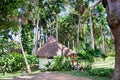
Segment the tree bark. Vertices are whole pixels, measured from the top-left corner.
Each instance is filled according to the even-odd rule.
[[[115,57],[115,66],[113,78],[112,80],[120,80],[120,24],[119,27],[117,29],[113,30],[112,31],[114,37],[115,47],[115,54],[116,52]]]
[[[20,46],[22,50],[23,55],[25,62],[28,74],[29,73],[31,73],[31,70],[26,57],[22,44],[21,37],[21,25],[20,23],[18,35],[19,37]]]
[[[114,69],[115,67],[114,72],[112,79],[113,80],[120,80],[120,8],[119,10],[120,6],[120,0],[102,0],[102,3],[105,8],[107,12],[107,20],[110,28],[112,32],[114,38],[115,48],[115,66]]]
[[[56,15],[56,38],[58,41],[58,12]]]
[[[39,24],[39,20],[37,20],[36,24],[35,22],[35,26],[34,30],[35,28],[34,32],[35,30],[34,34],[34,38],[33,45],[34,43],[33,51],[32,52],[34,56],[36,56],[37,50],[38,46],[37,48],[38,44],[38,32]]]
[[[74,51],[75,46],[74,43],[75,45],[74,38],[72,41],[73,46],[72,44],[73,47],[72,48]]]
[[[70,48],[70,44],[68,39],[68,48]]]
[[[33,34],[34,32],[33,36],[34,34],[33,42],[33,46],[32,53],[34,56],[35,48],[35,35],[36,27],[35,23],[36,25],[35,19],[33,25],[34,27]]]
[[[91,42],[91,46],[93,50],[94,48],[94,40],[93,29],[92,16],[92,12],[90,8],[90,6],[89,7],[89,18],[90,28],[90,32]],[[90,1],[89,4],[90,5]]]
[[[79,38],[80,30],[80,23],[81,15],[79,11],[78,18],[78,24],[77,28],[78,26],[77,33],[77,47],[76,54],[77,52],[76,56],[77,66],[77,71],[78,69],[78,59],[77,55],[79,52],[79,46],[80,42]]]
[[[102,42],[102,50],[105,54],[106,50],[104,49],[106,49],[105,46],[105,40],[104,29],[103,31],[102,25],[100,25],[101,29]]]

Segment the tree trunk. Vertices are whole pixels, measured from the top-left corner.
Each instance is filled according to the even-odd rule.
[[[39,20],[37,20],[35,27],[34,40],[34,44],[33,51],[33,55],[36,56],[38,45],[38,32],[39,24]]]
[[[114,73],[112,79],[113,80],[120,80],[120,8],[119,10],[120,6],[120,0],[102,0],[102,3],[105,8],[106,8],[107,14],[107,19],[108,23],[113,35],[115,44],[115,66]]]
[[[58,41],[58,12],[56,15],[56,38]]]
[[[90,8],[89,9],[89,16],[90,28],[90,32],[91,42],[91,46],[93,50],[94,48],[94,40],[93,29],[92,16],[92,12]],[[89,3],[90,5],[90,2]]]
[[[19,38],[20,46],[22,50],[23,55],[25,62],[28,74],[29,73],[31,73],[31,70],[26,57],[22,44],[21,37],[21,23],[20,25],[18,34]]]
[[[41,39],[42,41],[41,36],[41,31],[42,31],[40,26],[39,31],[40,35],[39,36],[40,40],[39,38],[40,45],[39,43],[41,49],[42,46],[42,42]]]
[[[74,43],[75,45],[74,38],[72,41],[73,46],[72,44],[73,47],[72,48],[74,51],[75,46]]]
[[[47,22],[46,31],[46,35],[45,39],[47,42],[48,32],[49,34],[48,30],[49,32],[48,28],[48,24]]]
[[[70,48],[70,44],[68,39],[68,48]]]
[[[34,56],[35,50],[35,39],[36,27],[36,22],[35,19],[33,24],[34,30],[33,31],[34,35],[33,33],[34,36],[33,41],[33,46],[32,53]]]
[[[116,52],[115,57],[115,66],[113,78],[112,80],[120,80],[120,24],[117,29],[112,30],[113,36],[114,36],[115,48],[115,54]]]
[[[101,25],[100,24],[101,30],[102,42],[102,51],[105,53],[106,52],[105,47],[105,38],[104,31]]]
[[[77,55],[79,52],[79,42],[80,44],[79,40],[80,28],[80,12],[78,15],[78,24],[77,37],[77,49],[76,54],[77,52],[76,56],[77,66],[77,71],[78,69],[78,59]]]

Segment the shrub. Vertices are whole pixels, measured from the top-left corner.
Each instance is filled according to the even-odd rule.
[[[4,75],[5,73],[6,72],[12,72],[20,70],[25,68],[25,64],[24,60],[23,55],[15,52],[13,53],[9,53],[5,55],[2,55],[0,58],[0,70]],[[27,59],[30,65],[31,64],[38,64],[38,59],[35,57],[31,55],[27,55]]]
[[[66,71],[71,70],[71,66],[70,61],[65,57],[61,56],[58,56],[54,57],[54,58],[52,62],[48,62],[45,66],[49,69],[47,70],[58,71]]]
[[[96,76],[101,76],[106,77],[110,76],[113,72],[113,69],[109,69],[101,68],[97,68],[95,69],[90,69],[92,70],[88,71],[89,75]]]
[[[27,53],[27,59],[29,64],[38,64],[39,62],[38,58],[32,55],[28,55]]]
[[[105,53],[104,55],[103,52],[101,50],[95,47],[95,49],[93,49],[87,44],[86,43],[85,47],[80,47],[80,51],[77,56],[78,57],[79,65],[79,69],[86,70],[88,70],[92,68],[92,65],[95,60],[96,57],[102,57],[104,60],[106,57]]]
[[[0,65],[1,63],[0,68],[0,69],[4,71],[1,72],[5,73],[3,72],[11,72],[19,70],[24,66],[24,60],[22,55],[17,53],[11,53],[13,54],[8,53],[10,54],[2,55],[2,57],[0,57],[1,61],[0,59]]]

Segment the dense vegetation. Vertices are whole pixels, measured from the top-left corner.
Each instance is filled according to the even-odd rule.
[[[52,35],[61,43],[77,52],[77,57],[73,60],[79,63],[74,66],[71,66],[70,60],[67,58],[62,56],[54,57],[53,61],[45,65],[48,69],[48,70],[55,71],[69,71],[73,70],[86,71],[91,75],[103,76],[107,77],[113,74],[113,68],[94,68],[93,65],[96,62],[100,60],[104,60],[110,56],[114,57],[115,54],[113,41],[113,37],[107,22],[106,19],[106,11],[104,7],[100,1],[99,3],[94,0],[2,0],[4,1],[0,1],[0,73],[1,73],[5,75],[6,71],[7,73],[11,73],[15,71],[23,70],[27,70],[29,74],[30,71],[28,66],[34,64],[38,64],[38,58],[35,57],[37,52],[37,49],[42,47],[49,37]]]

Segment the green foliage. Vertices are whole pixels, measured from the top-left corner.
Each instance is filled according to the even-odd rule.
[[[24,59],[22,54],[17,53],[13,52],[15,53],[7,53],[6,55],[2,55],[0,58],[0,71],[4,74],[6,72],[12,72],[20,70],[25,68],[25,64]],[[27,57],[29,64],[38,64],[38,60],[35,56],[31,55],[27,55]]]
[[[22,55],[17,53],[10,53],[12,54],[8,53],[10,54],[2,55],[0,58],[0,71],[1,69],[3,73],[6,72],[11,72],[19,70],[24,66],[24,60]]]
[[[22,33],[21,38],[22,36],[22,42],[24,50],[29,54],[31,54],[31,53],[33,46],[33,33],[32,32],[33,26],[30,25],[30,24],[26,24],[28,25],[22,26],[22,30],[21,35]]]
[[[110,76],[113,72],[115,70],[111,69],[107,68],[108,69],[102,68],[97,68],[95,69],[90,69],[92,70],[88,71],[89,75],[94,76],[101,76],[106,77]]]
[[[17,27],[17,23],[15,22],[17,22],[15,18],[18,14],[18,10],[17,9],[21,6],[19,5],[25,1],[23,0],[1,0],[0,3],[0,31],[2,29],[6,29],[10,27]]]
[[[28,61],[28,62],[30,65],[34,64],[38,64],[39,62],[38,58],[32,55],[28,55],[26,56]]]
[[[107,56],[110,57],[115,57],[115,52],[112,50],[111,52],[107,53]]]
[[[71,70],[71,66],[70,61],[65,57],[61,56],[58,56],[54,57],[54,58],[52,62],[48,62],[48,64],[44,65],[49,69],[47,70],[58,71],[67,71]]]
[[[1,30],[0,33],[0,56],[4,55],[2,54],[7,54],[9,51],[10,53],[12,48],[16,49],[19,48],[19,45],[14,42],[13,40],[9,41],[9,39],[14,39],[11,37],[13,36],[9,34],[9,32],[12,33],[12,30],[11,29],[7,29],[5,30]]]
[[[105,58],[106,56],[107,55],[103,54],[101,50],[97,49],[98,48],[92,49],[89,45],[89,44],[84,45],[86,46],[80,47],[80,52],[78,54],[78,60],[80,65],[80,69],[85,69],[90,70],[88,69],[92,68],[92,65],[95,60],[96,57],[100,57]]]
[[[11,27],[12,29],[14,27],[16,30],[18,27],[18,23],[15,21],[5,21],[1,20],[0,23],[0,30],[5,30]]]
[[[91,60],[95,57],[103,57],[104,59],[105,55],[100,49],[99,49],[95,47],[95,49],[92,49],[89,44],[85,44],[84,46],[80,47],[80,52],[78,54],[79,58],[82,59],[88,60],[89,62],[93,63],[95,61]]]

